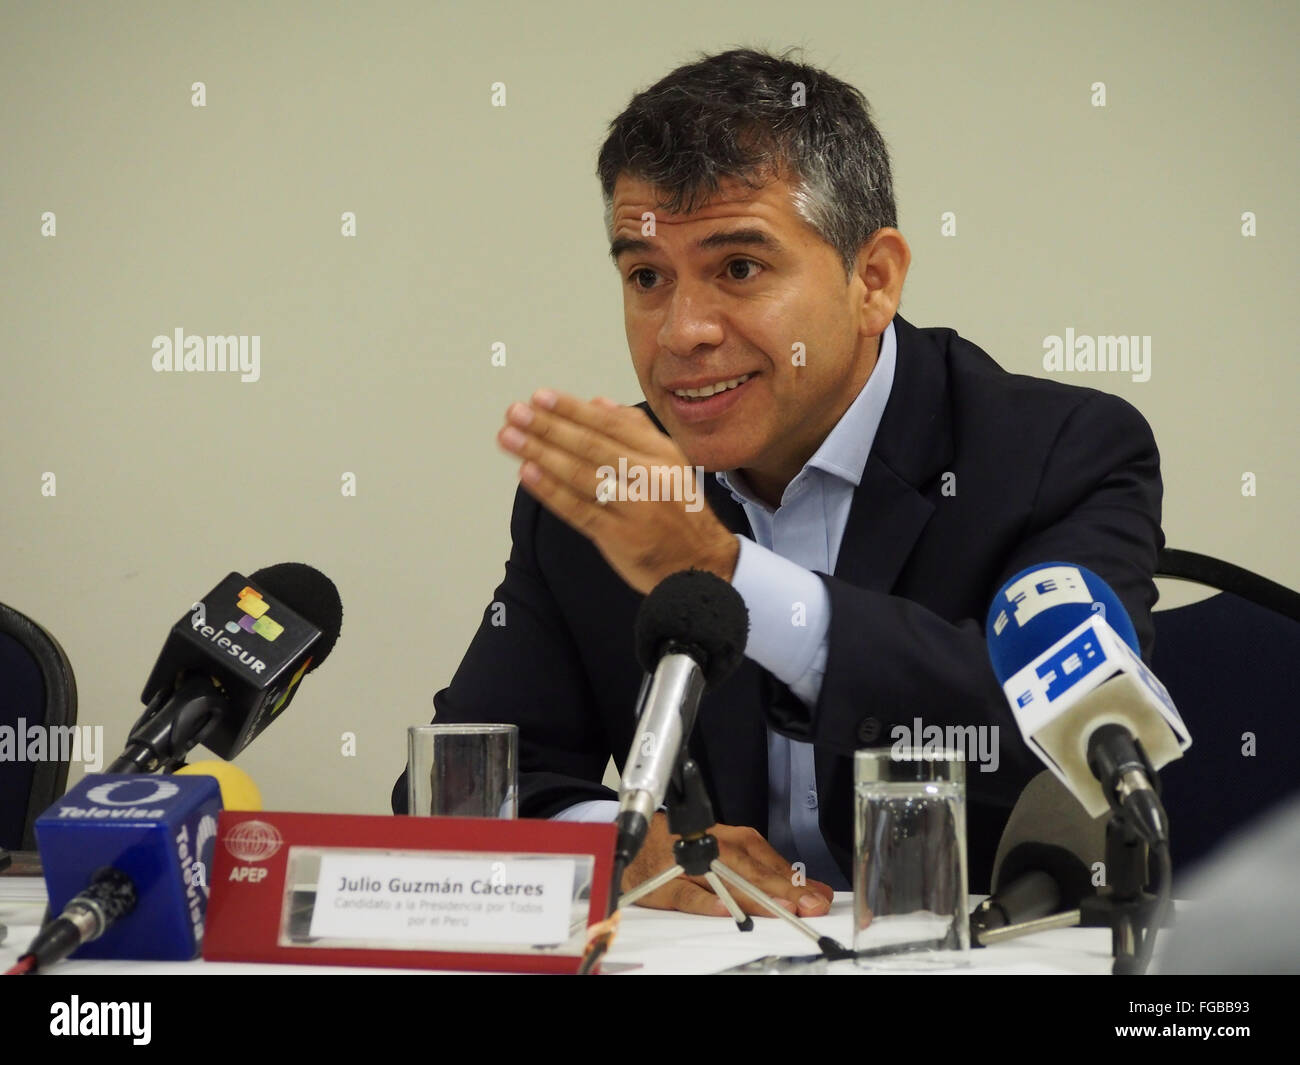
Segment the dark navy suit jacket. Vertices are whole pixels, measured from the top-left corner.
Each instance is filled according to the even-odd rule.
[[[811,712],[781,683],[751,660],[703,699],[690,747],[703,771],[719,823],[767,829],[768,807],[766,727],[815,745],[820,828],[839,866],[852,881],[852,752],[859,747],[891,745],[895,725],[998,725],[1000,764],[995,773],[967,765],[970,889],[987,890],[999,836],[1020,789],[1041,766],[1025,746],[989,663],[982,627],[993,595],[1010,576],[1035,563],[1066,560],[1092,569],[1112,587],[1134,621],[1144,659],[1151,661],[1155,556],[1162,545],[1159,455],[1148,423],[1129,403],[1103,392],[1005,372],[983,351],[948,328],[918,329],[896,315],[897,365],[891,394],[852,504],[833,576],[822,574],[831,604],[828,659],[818,702]],[[513,549],[493,602],[505,605],[505,625],[490,606],[451,684],[434,697],[437,722],[514,722],[520,729],[520,812],[523,817],[547,817],[580,800],[617,797],[599,783],[611,754],[621,771],[633,737],[641,670],[634,657],[633,622],[642,597],[623,582],[588,541],[519,489],[511,518]],[[705,495],[715,514],[734,532],[752,536],[743,508],[709,475]],[[406,811],[405,774],[393,790],[393,811]]]

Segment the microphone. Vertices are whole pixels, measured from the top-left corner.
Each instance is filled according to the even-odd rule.
[[[991,661],[1025,741],[1094,819],[1110,809],[1122,810],[1148,843],[1168,843],[1168,823],[1158,797],[1156,769],[1181,756],[1192,740],[1166,689],[1139,657],[1135,630],[1119,599],[1099,576],[1080,566],[1055,561],[1026,569],[1007,582],[994,598],[985,627]]]
[[[318,668],[335,645],[341,628],[342,608],[336,586],[320,572],[302,563],[286,563],[259,570],[249,577],[232,572],[173,626],[141,695],[147,709],[134,726],[123,753],[107,768],[110,773],[143,773],[176,768],[199,742],[224,759],[232,759],[278,716],[291,701],[304,674]]]
[[[985,932],[1077,908],[1084,898],[1095,893],[1090,870],[1105,858],[1105,820],[1090,818],[1064,785],[1047,770],[1033,777],[1021,794],[1003,832],[994,862],[990,895],[971,913],[971,939],[980,944]]]
[[[186,765],[176,770],[174,776],[203,775],[215,778],[219,786],[223,809],[230,811],[257,811],[263,808],[261,793],[251,776],[235,764],[218,760],[204,760]]]
[[[681,752],[692,730],[703,691],[724,682],[742,662],[748,635],[748,615],[743,600],[730,583],[709,572],[691,569],[672,574],[654,587],[641,605],[635,627],[637,658],[646,673],[638,698],[638,723],[621,783],[615,852],[616,864],[626,867],[639,851],[655,811],[662,804]]]
[[[209,880],[221,801],[216,778],[201,775],[177,777],[95,774],[87,776],[39,817],[35,825],[50,910],[58,916],[46,922],[14,969],[29,972],[48,966],[75,951],[75,957],[165,960],[189,960],[199,954],[209,894]]]

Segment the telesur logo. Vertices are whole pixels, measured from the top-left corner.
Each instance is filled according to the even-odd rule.
[[[274,642],[284,630],[282,626],[268,615],[269,606],[258,591],[249,586],[239,591],[236,605],[243,613],[238,621],[226,622],[224,632],[237,635],[242,632],[256,634],[268,642]],[[194,603],[191,619],[192,629],[238,660],[255,674],[262,674],[267,664],[251,652],[245,650],[221,631],[207,624],[205,603]]]

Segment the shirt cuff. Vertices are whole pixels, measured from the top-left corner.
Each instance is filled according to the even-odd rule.
[[[618,815],[619,803],[613,800],[587,800],[575,804],[551,816],[548,820],[561,821],[592,822],[613,822]]]
[[[829,596],[821,579],[811,571],[737,533],[740,547],[732,582],[746,604],[749,613],[750,629],[745,654],[789,687],[807,704],[815,704],[826,662],[830,611]]]

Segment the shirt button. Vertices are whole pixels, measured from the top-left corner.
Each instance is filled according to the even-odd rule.
[[[818,804],[818,799],[815,791],[809,791],[805,797],[804,804],[808,809],[813,810],[817,808]]]
[[[881,730],[881,723],[876,717],[867,717],[862,720],[859,725],[857,731],[857,737],[862,743],[867,744],[874,742],[879,737]]]

